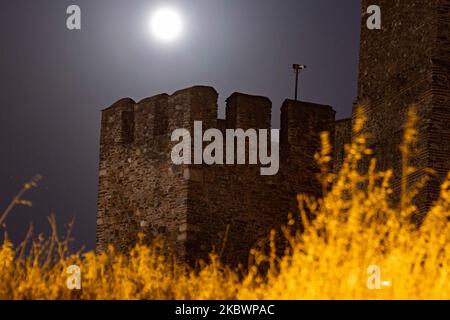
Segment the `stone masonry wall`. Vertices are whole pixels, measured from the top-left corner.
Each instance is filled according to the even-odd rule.
[[[450,87],[449,83],[450,47],[450,0],[421,1],[417,0],[381,0],[377,3],[382,9],[382,30],[370,30],[365,26],[368,15],[363,13],[362,25],[358,99],[357,105],[362,105],[368,119],[366,132],[371,134],[370,145],[378,156],[380,169],[393,168],[395,173],[394,184],[398,194],[400,182],[401,160],[399,146],[402,141],[403,129],[408,108],[413,105],[417,106],[419,119],[418,130],[419,137],[411,162],[420,170],[410,178],[412,182],[417,181],[424,176],[426,168],[433,168],[438,174],[420,194],[417,203],[423,213],[437,197],[440,184],[444,176],[450,169],[448,157],[450,153]],[[363,0],[364,11],[372,2]]]
[[[121,100],[103,112],[102,121],[98,210],[97,250],[104,250],[107,245],[111,244],[122,250],[127,250],[136,240],[138,232],[142,232],[150,239],[159,236],[176,245],[177,251],[184,253],[184,241],[177,240],[183,238],[183,231],[187,224],[189,181],[185,178],[189,168],[185,166],[176,166],[172,164],[170,151],[175,143],[170,141],[172,131],[179,128],[191,128],[195,118],[213,119],[217,117],[216,109],[217,93],[208,88],[198,87],[197,90],[182,90],[171,96],[161,95],[143,100],[137,103],[130,99]]]
[[[319,196],[321,188],[316,180],[317,168],[314,164],[314,155],[320,148],[320,132],[326,130],[334,133],[334,110],[330,107],[288,100],[283,104],[281,139],[280,172],[274,176],[260,176],[260,165],[188,165],[176,166],[171,163],[170,154],[175,143],[169,142],[174,129],[185,128],[193,134],[193,121],[203,121],[203,129],[216,128],[225,133],[225,129],[271,129],[271,102],[267,98],[235,93],[227,101],[226,120],[217,119],[217,92],[211,87],[194,87],[176,92],[173,96],[161,95],[136,103],[130,99],[121,100],[103,112],[102,126],[97,243],[99,252],[110,244],[125,251],[134,243],[139,232],[144,233],[149,241],[156,236],[162,237],[182,258],[193,262],[208,255],[213,250],[222,255],[223,260],[231,263],[246,262],[250,249],[261,239],[266,239],[272,229],[279,230],[280,226],[285,224],[289,211],[296,213],[296,193],[301,192]]]

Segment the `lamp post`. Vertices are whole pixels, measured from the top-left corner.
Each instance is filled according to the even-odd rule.
[[[293,63],[293,68],[295,71],[296,75],[295,92],[295,101],[298,101],[298,87],[299,75],[301,71],[307,68],[307,66],[306,65],[294,64]]]

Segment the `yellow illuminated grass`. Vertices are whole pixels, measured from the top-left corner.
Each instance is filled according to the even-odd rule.
[[[5,239],[0,251],[0,299],[450,299],[450,224],[448,219],[450,211],[450,175],[442,185],[440,198],[429,212],[420,227],[411,223],[411,216],[417,212],[412,200],[425,180],[409,186],[407,177],[416,170],[409,165],[408,159],[415,143],[415,113],[411,110],[405,130],[404,142],[401,147],[403,162],[402,196],[397,206],[390,203],[392,171],[376,171],[376,160],[371,160],[367,170],[361,173],[360,166],[364,158],[370,158],[371,151],[366,148],[366,138],[362,132],[364,117],[358,117],[354,129],[354,140],[346,149],[346,159],[341,171],[335,176],[327,168],[331,160],[327,134],[322,134],[323,148],[316,158],[322,169],[320,175],[324,192],[323,199],[313,199],[305,195],[299,195],[299,213],[291,214],[289,225],[283,229],[289,244],[283,256],[275,255],[275,233],[271,234],[269,241],[272,249],[267,255],[255,249],[251,252],[254,263],[244,275],[222,266],[217,256],[211,254],[211,261],[194,270],[164,257],[159,243],[149,246],[138,244],[127,256],[116,253],[113,248],[97,256],[94,252],[68,255],[66,243],[58,240],[54,234],[52,239],[35,241],[31,251],[17,250]],[[67,277],[66,268],[74,263],[82,269],[82,291],[69,291],[66,286]],[[380,267],[382,285],[379,290],[370,290],[367,285],[377,282],[366,272],[370,266]],[[297,219],[301,219],[304,231],[293,234],[292,229]],[[262,274],[261,264],[269,266],[267,273]]]

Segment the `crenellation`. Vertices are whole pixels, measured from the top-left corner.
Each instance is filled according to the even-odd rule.
[[[234,129],[239,128],[245,130],[252,128],[255,129],[271,129],[271,118],[272,102],[267,97],[255,96],[234,92],[227,100],[226,116],[227,122],[227,128]]]
[[[282,159],[289,162],[294,163],[298,161],[300,165],[306,156],[313,158],[315,153],[320,150],[320,132],[326,131],[330,133],[330,137],[334,140],[334,124],[336,112],[329,106],[291,100],[286,100],[283,104],[281,111],[281,127],[280,138]]]
[[[174,165],[171,161],[170,154],[174,144],[171,140],[172,130],[183,128],[195,135],[194,121],[202,121],[203,131],[214,128],[223,133],[228,129],[271,129],[271,101],[264,97],[235,93],[227,101],[227,119],[217,119],[217,93],[212,87],[196,86],[169,95],[160,95],[137,102],[126,100],[104,111],[103,118],[111,118],[111,123],[103,122],[105,128],[102,132],[102,153],[100,167],[98,229],[98,251],[111,243],[123,251],[134,243],[138,233],[144,233],[149,242],[156,237],[163,237],[179,255],[183,259],[190,260],[207,257],[212,250],[223,251],[223,259],[233,264],[245,261],[250,248],[273,229],[279,229],[286,221],[288,211],[295,205],[291,200],[296,198],[292,191],[309,189],[311,195],[318,195],[319,188],[312,190],[309,178],[315,176],[314,155],[320,147],[320,130],[332,129],[327,123],[334,120],[335,113],[331,107],[299,102],[289,106],[297,124],[290,122],[291,129],[304,134],[303,159],[287,162],[276,176],[261,176],[259,167],[250,164],[196,165]],[[125,144],[110,144],[109,138],[134,131],[134,137]],[[117,127],[117,114],[121,114],[121,128]],[[110,152],[104,152],[104,144],[108,145]]]

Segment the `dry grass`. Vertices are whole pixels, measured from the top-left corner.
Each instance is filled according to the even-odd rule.
[[[347,148],[347,156],[341,172],[335,175],[328,171],[331,150],[326,133],[322,136],[323,148],[317,159],[323,169],[320,176],[324,185],[325,196],[321,199],[313,199],[299,194],[299,215],[293,215],[285,234],[290,245],[283,258],[274,254],[274,234],[269,238],[273,251],[266,255],[253,249],[255,263],[243,277],[221,265],[216,256],[211,256],[211,261],[195,271],[162,257],[159,243],[149,246],[139,244],[126,256],[115,253],[114,249],[99,255],[91,253],[69,255],[66,243],[55,236],[48,240],[36,240],[27,254],[20,248],[14,249],[9,241],[5,240],[0,250],[0,299],[450,299],[449,273],[450,269],[450,175],[442,186],[441,196],[420,227],[412,224],[410,218],[417,210],[411,202],[424,180],[414,186],[408,185],[406,177],[414,172],[408,160],[415,138],[415,117],[413,111],[405,128],[405,141],[401,148],[404,157],[403,168],[402,199],[397,207],[390,203],[392,171],[381,172],[375,171],[376,163],[373,159],[367,171],[362,173],[357,169],[363,158],[371,157],[366,145],[366,138],[360,132],[364,124],[362,116],[355,124],[356,139]],[[82,291],[69,291],[66,286],[67,277],[66,268],[73,264],[80,266],[82,271]],[[380,266],[382,280],[391,284],[378,290],[368,290],[368,266]],[[294,225],[297,216],[302,219],[305,231],[292,236],[289,225]],[[263,263],[271,266],[264,278],[258,270]],[[306,212],[314,212],[315,220],[308,220]]]

